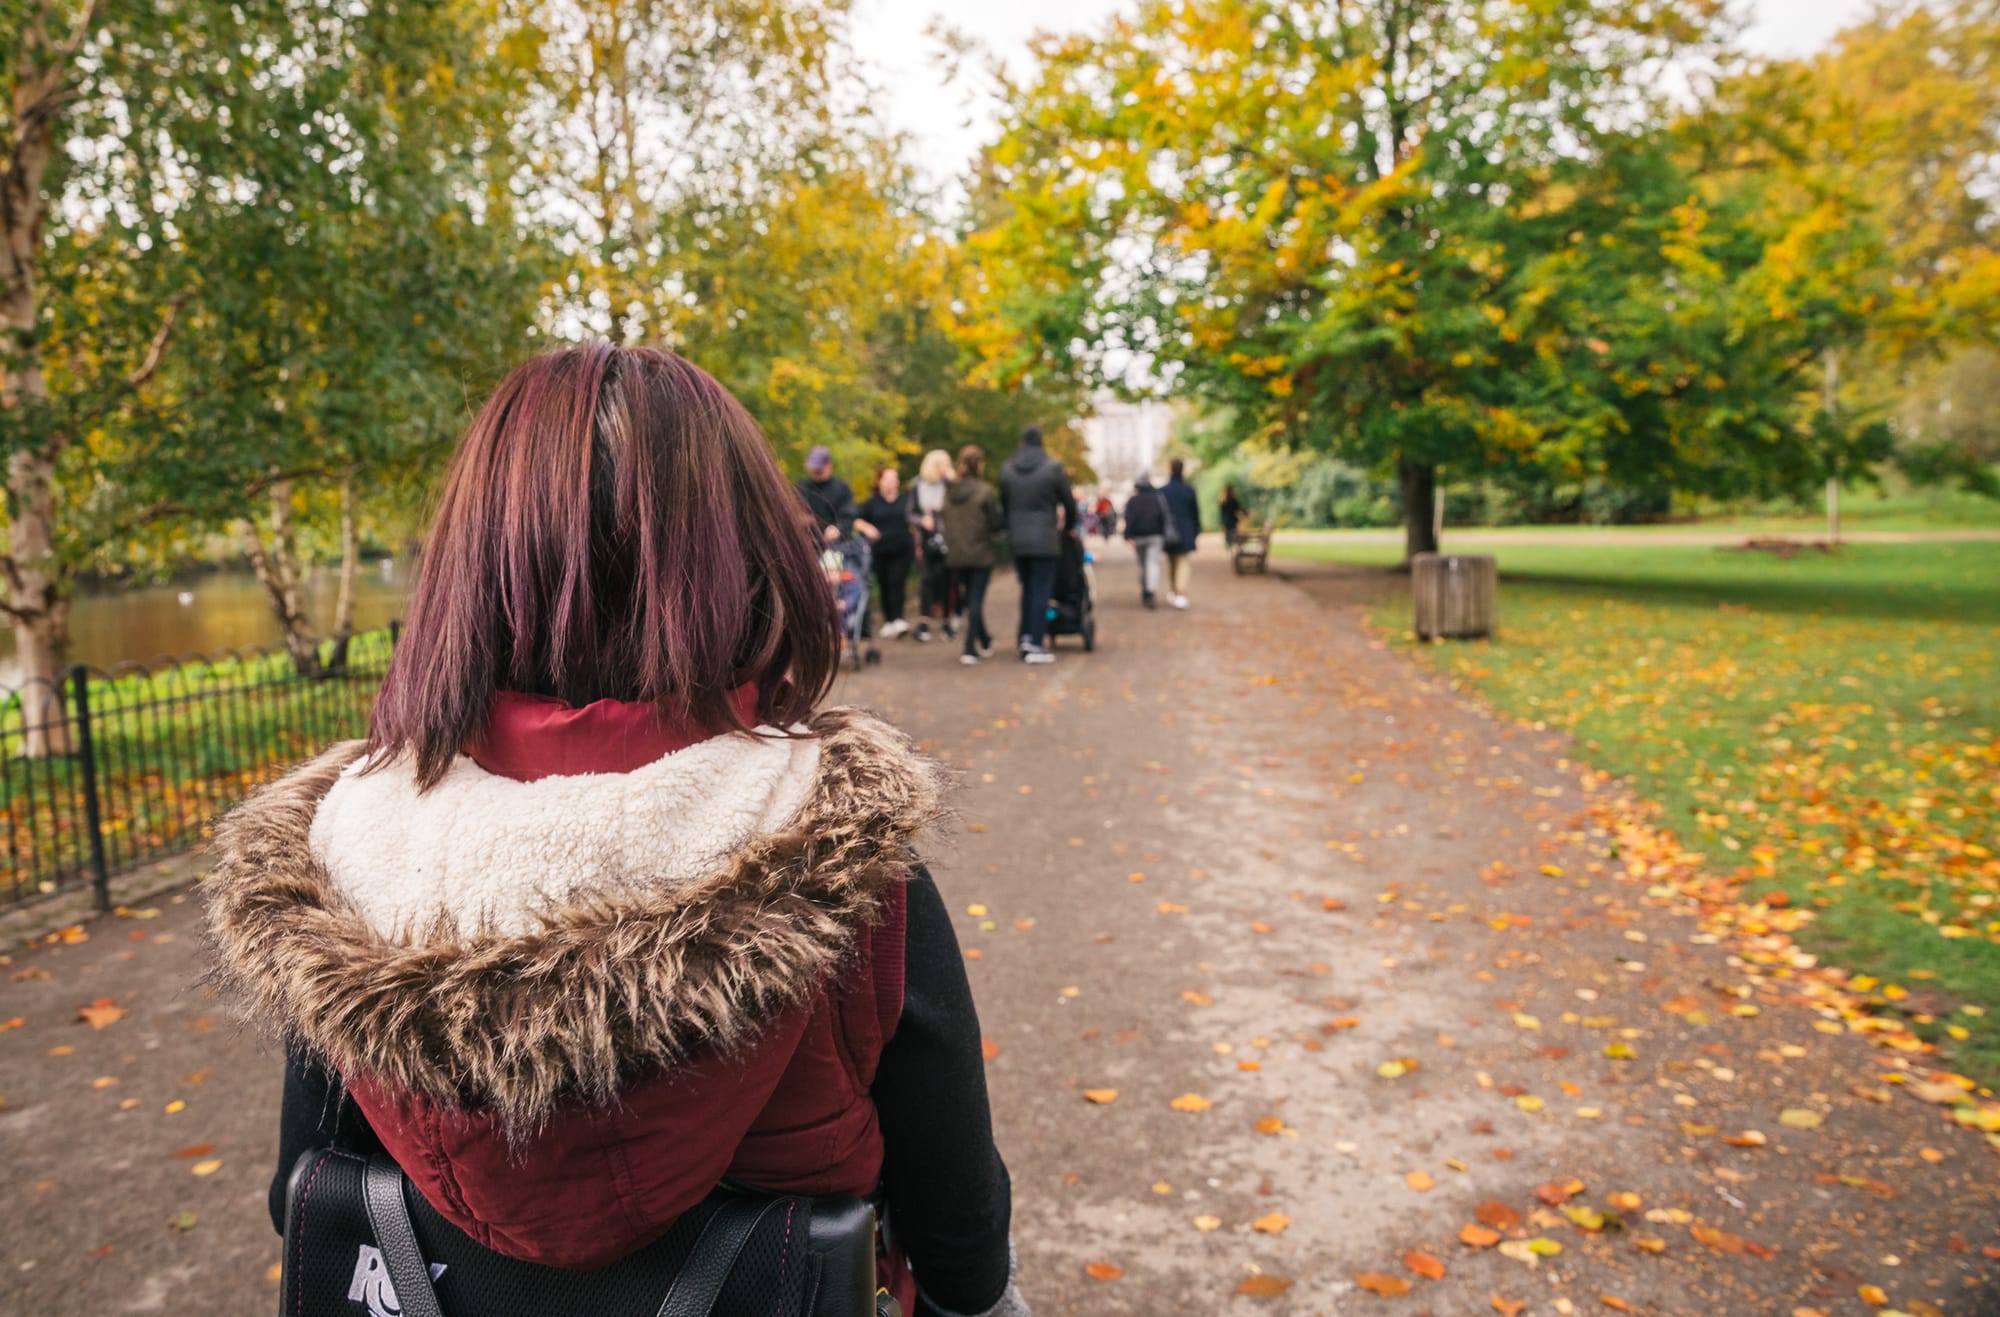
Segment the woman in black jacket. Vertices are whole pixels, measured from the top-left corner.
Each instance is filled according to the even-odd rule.
[[[909,500],[901,490],[899,473],[891,466],[883,466],[877,473],[873,494],[860,507],[857,524],[864,522],[873,530],[873,563],[884,621],[880,634],[883,639],[894,639],[909,630],[904,616],[908,576],[917,551],[912,533]]]

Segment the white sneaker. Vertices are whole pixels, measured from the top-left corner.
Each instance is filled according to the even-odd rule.
[[[894,639],[908,632],[909,628],[908,624],[902,619],[896,619],[885,624],[882,628],[880,634],[883,639]]]
[[[972,654],[961,654],[959,660],[962,665],[971,666],[975,666],[981,661],[978,657]]]
[[[1053,664],[1056,660],[1056,656],[1050,649],[1034,646],[1029,646],[1023,650],[1024,662],[1031,664]]]
[[[1172,596],[1171,603],[1174,608],[1184,610],[1189,607],[1189,601],[1186,596],[1177,594]]]

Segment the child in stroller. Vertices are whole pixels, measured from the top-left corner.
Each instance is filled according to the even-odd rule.
[[[868,539],[857,533],[827,545],[821,555],[821,564],[836,601],[844,655],[857,671],[867,664],[880,663],[880,652],[866,636],[871,599],[869,586],[872,554]]]
[[[1088,551],[1083,534],[1066,530],[1061,537],[1057,576],[1048,611],[1048,633],[1052,647],[1055,636],[1074,635],[1080,637],[1085,652],[1094,651],[1096,638],[1094,556]]]

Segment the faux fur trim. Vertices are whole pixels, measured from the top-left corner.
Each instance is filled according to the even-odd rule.
[[[319,804],[361,752],[358,742],[337,747],[246,800],[217,830],[215,865],[204,886],[215,959],[213,976],[251,1016],[327,1059],[339,1071],[449,1105],[491,1109],[511,1132],[530,1130],[566,1099],[609,1101],[624,1077],[643,1067],[672,1064],[698,1046],[737,1047],[774,1014],[811,997],[876,912],[880,895],[914,864],[913,841],[941,809],[945,773],[896,730],[864,711],[826,710],[810,724],[819,752],[812,786],[789,824],[750,840],[699,881],[581,891],[541,910],[530,931],[463,930],[446,916],[413,935],[385,936],[339,891],[309,842]]]

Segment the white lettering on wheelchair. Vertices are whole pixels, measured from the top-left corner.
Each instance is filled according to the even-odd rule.
[[[365,1304],[369,1317],[400,1317],[402,1311],[381,1253],[376,1247],[361,1244],[347,1297],[351,1301]],[[446,1264],[432,1262],[428,1267],[434,1283],[446,1270]]]

